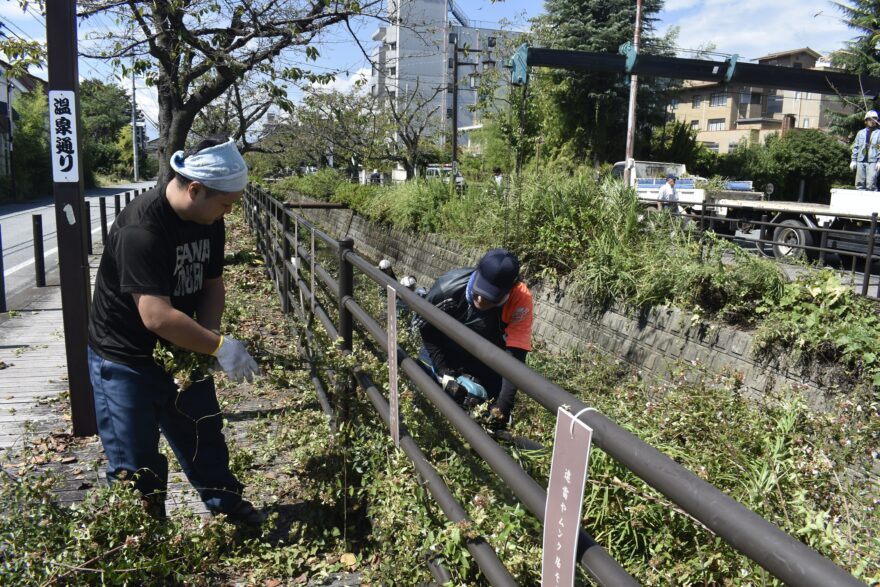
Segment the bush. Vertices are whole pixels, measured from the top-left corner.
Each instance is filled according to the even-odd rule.
[[[16,97],[15,108],[20,117],[14,129],[14,143],[15,147],[13,162],[16,178],[16,199],[29,199],[44,196],[50,192],[52,183],[52,171],[48,139],[49,135],[47,124],[48,99],[42,89],[38,89],[33,92]]]

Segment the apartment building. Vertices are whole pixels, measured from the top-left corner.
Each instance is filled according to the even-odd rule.
[[[714,152],[725,154],[734,150],[745,141],[761,144],[769,135],[791,128],[828,130],[831,121],[829,111],[845,112],[846,108],[836,96],[830,95],[708,82],[693,82],[685,85],[670,105],[671,116],[697,130],[697,139]],[[759,64],[811,69],[830,69],[830,65],[821,59],[821,55],[809,47],[767,55],[756,59]]]
[[[396,101],[401,108],[408,103],[421,111],[418,115],[428,115],[435,130],[450,132],[453,118],[453,72],[457,70],[458,89],[457,124],[460,144],[464,150],[469,147],[468,131],[481,127],[481,113],[475,109],[480,76],[491,69],[503,67],[504,56],[499,53],[499,40],[511,32],[480,26],[469,18],[454,0],[390,0],[388,7],[389,26],[380,27],[371,38],[378,43],[372,53],[373,67],[369,86],[373,95],[384,96]]]

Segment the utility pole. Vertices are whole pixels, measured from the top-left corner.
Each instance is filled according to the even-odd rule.
[[[90,275],[86,244],[86,232],[90,227],[84,226],[81,152],[78,137],[82,136],[79,112],[79,99],[76,0],[53,0],[46,3],[47,43],[49,82],[50,151],[52,160],[63,320],[73,432],[74,436],[88,436],[96,433],[95,411],[87,359],[88,338],[87,331],[90,306]]]
[[[139,182],[139,165],[137,133],[137,112],[136,97],[135,74],[134,61],[132,64],[132,76],[131,80],[132,84],[132,96],[131,117],[132,131],[133,153],[133,165],[134,181]]]
[[[458,150],[458,69],[459,65],[458,58],[458,35],[453,32],[452,55],[453,66],[452,71],[452,124],[451,147],[451,159],[452,167],[450,181],[452,192],[455,195],[456,174],[458,170],[457,160]]]
[[[452,47],[452,131],[451,143],[452,147],[451,151],[452,159],[452,176],[450,180],[453,196],[456,192],[456,175],[458,171],[458,90],[459,66],[465,65],[477,67],[479,63],[464,61],[466,62],[459,62],[458,57],[459,53],[464,52],[482,54],[484,51],[480,49],[464,49],[459,47],[459,38],[457,33],[450,33],[449,40]]]
[[[634,147],[635,120],[638,80],[638,76],[634,74],[630,76],[630,90],[628,114],[626,146],[624,178],[624,185],[630,185]],[[640,40],[640,33],[642,0],[637,0],[634,39],[633,43],[635,54],[638,55]]]
[[[9,164],[11,199],[16,200],[16,190],[14,156],[14,146],[13,142],[14,136],[13,97],[14,84],[10,79],[7,84],[7,103],[8,125],[8,158]]]

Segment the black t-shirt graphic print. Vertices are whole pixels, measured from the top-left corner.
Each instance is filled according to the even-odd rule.
[[[179,218],[165,197],[164,185],[139,197],[123,210],[111,229],[101,261],[89,323],[89,342],[97,354],[109,360],[125,364],[142,364],[151,360],[157,337],[144,326],[134,302],[133,294],[143,294],[169,297],[173,307],[193,318],[206,280],[222,276],[222,270],[225,227],[222,219],[211,225],[202,225]]]

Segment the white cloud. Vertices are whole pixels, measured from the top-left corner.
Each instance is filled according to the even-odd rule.
[[[712,43],[719,52],[740,54],[744,59],[751,59],[771,53],[803,47],[809,47],[823,54],[839,49],[855,35],[841,19],[839,11],[827,0],[714,0],[698,2],[694,0],[669,0],[660,16],[658,30],[662,33],[674,25],[681,27],[676,45],[683,48],[695,48]]]
[[[329,91],[336,91],[347,94],[356,91],[361,93],[366,91],[366,84],[362,84],[359,88],[356,84],[361,80],[369,81],[371,73],[371,68],[364,67],[357,70],[349,76],[337,75],[335,79],[327,84],[313,84],[313,88]]]

